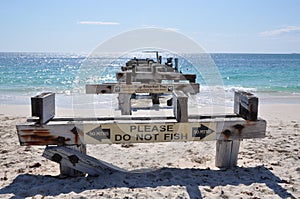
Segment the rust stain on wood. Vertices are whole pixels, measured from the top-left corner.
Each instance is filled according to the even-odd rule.
[[[71,140],[70,138],[66,138],[58,136],[46,135],[48,136],[40,135],[21,135],[21,136],[24,140],[23,144],[28,145],[62,145],[66,145],[66,141],[67,142]],[[61,139],[62,138],[64,139]]]
[[[19,135],[21,139],[22,145],[62,145],[66,145],[66,142],[71,141],[71,139],[55,135],[51,135],[51,133],[49,130],[45,129],[27,129],[25,130],[21,130],[22,133],[20,134]]]
[[[79,128],[75,127],[74,128],[70,130],[74,135],[75,137],[74,136],[74,141],[76,145],[82,144],[80,141],[80,136],[84,136],[84,132],[82,132]]]
[[[75,140],[75,144],[78,144],[79,139],[79,135],[78,131],[76,127],[75,126],[72,130],[71,128],[71,132],[75,135],[75,139],[73,140]]]
[[[34,131],[33,129],[27,129],[25,130],[21,130],[21,132],[28,133],[30,133]]]
[[[242,133],[243,128],[244,130],[244,126],[240,124],[237,124],[232,127],[237,130],[239,135],[243,134]]]
[[[51,134],[51,132],[50,132],[46,129],[25,129],[27,130],[22,130],[20,131],[26,134],[33,134],[31,133],[36,134]]]
[[[222,133],[224,136],[225,140],[228,140],[230,137],[232,133],[230,130],[227,129],[222,132]]]
[[[246,120],[246,124],[244,125],[249,126],[255,126],[256,124],[256,123],[250,120]]]

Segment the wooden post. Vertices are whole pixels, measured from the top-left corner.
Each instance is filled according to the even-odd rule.
[[[67,162],[63,159],[62,159],[58,162],[60,165],[60,175],[63,177],[68,176],[70,177],[81,176],[85,174],[79,171],[69,167]],[[66,147],[76,151],[79,151],[81,153],[86,154],[86,145],[84,144],[79,144],[81,145],[64,146]],[[77,164],[79,160],[78,159],[76,156],[69,156],[69,161],[73,164]],[[56,158],[59,158],[59,154],[58,157]]]
[[[153,105],[158,104],[160,104],[159,99],[159,94],[155,93],[151,93],[152,101]]]
[[[178,58],[175,58],[174,60],[175,64],[175,68],[174,68],[176,73],[177,71],[178,73]]]
[[[132,81],[131,78],[131,73],[126,73],[126,84],[129,85],[130,85]]]
[[[251,93],[242,91],[235,91],[234,100],[234,113],[240,116],[246,120],[255,121],[257,120],[258,108],[258,98]],[[216,158],[215,163],[216,167],[220,167],[227,168],[238,165],[237,164],[237,160],[240,142],[240,140],[217,140],[216,147]]]
[[[180,91],[173,91],[173,109],[174,115],[177,121],[180,122],[188,122],[188,97],[184,92]]]
[[[152,67],[152,71],[153,77],[156,77],[157,67],[157,65],[153,64],[150,66]]]
[[[131,92],[130,94],[126,93],[119,93],[119,97],[118,95],[119,101],[119,106],[121,110],[121,114],[124,115],[131,115]]]
[[[40,117],[39,118],[40,125],[41,124],[43,124],[47,122],[55,116],[55,93],[49,92],[45,93],[43,93],[34,97],[31,98],[31,104],[32,116]]]
[[[258,120],[257,119],[258,111],[258,98],[251,93],[242,91],[235,91],[234,100],[234,113],[235,113],[240,116],[247,120],[254,121]]]
[[[215,166],[221,168],[229,168],[237,165],[237,161],[239,148],[240,144],[240,140],[217,140],[216,145],[216,151]]]

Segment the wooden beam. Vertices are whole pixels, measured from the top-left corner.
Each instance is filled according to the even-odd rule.
[[[261,138],[265,137],[266,125],[266,121],[259,119],[256,121],[247,121],[239,117],[234,117],[230,118],[218,118],[196,119],[189,119],[189,122],[178,123],[175,119],[157,120],[130,120],[122,120],[82,121],[52,121],[43,125],[38,125],[35,123],[29,122],[21,125],[17,125],[17,131],[21,145],[71,145],[84,143],[85,144],[129,143],[140,143],[184,141],[198,141],[221,140],[236,140],[257,138]]]
[[[84,143],[84,132],[82,131],[83,127],[81,122],[60,122],[62,121],[54,122],[49,121],[47,124],[39,125],[39,123],[32,122],[28,122],[24,124],[17,125],[17,130],[19,138],[20,144],[24,146],[33,145],[78,145]]]
[[[132,81],[136,82],[147,83],[155,81],[170,80],[185,80],[190,82],[191,83],[195,83],[196,81],[196,74],[183,74],[176,72],[161,72],[157,71],[156,73],[153,73],[153,71],[149,72],[137,72],[133,67],[133,71],[119,72],[116,75],[118,81],[125,81],[125,74],[130,73],[132,74]]]
[[[72,117],[56,117],[52,119],[51,118],[51,122],[82,122],[82,121],[86,122],[93,121],[91,122],[98,121],[123,121],[149,121],[153,120],[154,121],[170,121],[175,120],[177,119],[173,116],[134,116],[130,115],[132,116],[125,116],[105,117],[80,117],[76,118]],[[207,119],[226,118],[241,118],[235,114],[227,114],[225,115],[221,114],[219,115],[189,115],[188,117],[189,119],[200,120]],[[32,118],[30,118],[26,120],[28,121],[26,122],[32,123],[36,123],[40,120]]]
[[[72,167],[69,163],[73,163],[71,164],[74,165],[80,160],[78,160],[76,155],[69,155],[67,160],[64,156],[62,156],[57,153],[52,156],[51,155],[51,160],[56,162],[59,163],[60,167],[60,173],[61,177],[70,176],[68,177],[84,176],[86,172],[76,169],[76,167]],[[66,146],[66,148],[70,149],[73,151],[78,151],[81,155],[86,154],[86,145],[84,144],[79,144],[81,145],[76,145]]]
[[[59,163],[59,164],[71,169],[74,171],[78,171],[84,173],[86,173],[92,176],[97,176],[103,172],[112,171],[126,172],[126,171],[113,165],[97,159],[80,152],[73,149],[62,146],[52,146],[50,147],[46,147],[45,152],[44,150],[43,157],[44,157],[52,161]],[[68,173],[61,173],[64,175],[70,176]],[[72,174],[70,175],[73,176]]]
[[[200,87],[201,86],[197,83],[189,83],[191,84],[183,83],[161,84],[160,83],[152,84],[143,84],[135,82],[131,82],[131,84],[117,83],[92,84],[90,84],[86,85],[86,94],[101,94],[122,93],[157,93],[155,94],[164,93],[172,93],[174,89],[175,90],[180,90],[186,93],[194,94],[199,93]]]

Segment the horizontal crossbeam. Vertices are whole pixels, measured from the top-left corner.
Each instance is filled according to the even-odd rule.
[[[128,72],[118,72],[116,75],[118,81],[125,81],[126,75],[129,74],[130,74],[131,77],[133,82],[140,82],[147,83],[155,81],[169,80],[173,80],[177,81],[184,80],[188,81],[191,83],[195,83],[196,81],[196,74],[183,74],[176,72],[151,72],[130,72],[126,71]]]
[[[266,125],[266,121],[260,119],[256,121],[247,121],[239,117],[233,117],[229,118],[192,119],[187,122],[178,122],[174,119],[158,120],[135,120],[132,118],[131,120],[89,121],[80,120],[74,121],[69,121],[61,120],[51,121],[46,124],[40,125],[34,122],[28,122],[21,125],[17,125],[18,134],[21,145],[62,145],[85,144],[98,144],[121,143],[144,143],[163,142],[186,141],[200,141],[223,140],[236,140],[257,138],[261,138],[265,137]]]
[[[185,83],[159,84],[161,83],[151,84],[133,83],[132,84],[118,83],[114,83],[94,84],[90,84],[86,85],[86,93],[89,94],[101,94],[122,93],[126,93],[130,94],[137,93],[171,93],[175,90],[179,90],[188,93],[194,94],[199,93],[200,87],[201,86],[197,83],[193,83],[189,84]]]

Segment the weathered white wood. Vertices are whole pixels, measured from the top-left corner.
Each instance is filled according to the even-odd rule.
[[[45,92],[31,98],[31,104],[32,116],[34,116],[39,117],[40,123],[41,124],[45,123],[55,116],[55,93],[49,92]]]
[[[119,101],[119,106],[121,110],[121,114],[124,115],[131,115],[131,94],[120,93],[118,97]]]
[[[73,149],[68,148],[64,146],[53,146],[49,147],[46,147],[46,148],[42,156],[57,163],[62,164],[66,167],[76,171],[77,172],[82,173],[86,173],[92,176],[97,176],[103,172],[112,171],[126,172],[126,171],[113,165],[97,159],[80,152]],[[69,173],[63,173],[66,175]]]
[[[83,129],[82,122],[65,122],[59,121],[53,122],[51,121],[46,124],[38,125],[34,122],[28,122],[24,124],[17,125],[17,130],[19,138],[20,144],[24,146],[31,145],[70,145],[79,144],[83,143],[84,135]]]
[[[126,73],[126,85],[130,85],[132,81],[131,78],[131,73]]]
[[[219,121],[217,125],[216,130],[218,132],[216,140],[231,140],[248,139],[259,138],[263,138],[265,137],[266,125],[266,121],[261,119],[260,119],[256,121],[246,121],[243,119],[239,118],[226,118],[223,122]],[[237,121],[240,120],[240,122]]]
[[[70,118],[57,120],[56,119],[39,127],[35,122],[30,122],[21,125],[17,125],[17,131],[21,145],[67,145],[84,143],[85,144],[125,143],[171,142],[175,140],[171,136],[176,139],[175,141],[186,141],[235,140],[261,138],[265,137],[266,127],[266,121],[260,119],[256,121],[247,121],[240,117],[228,118],[189,119],[189,122],[182,122],[178,123],[173,117],[167,118],[154,118],[148,117],[143,120],[136,117],[127,116],[126,118],[99,118],[99,120],[84,120],[84,118],[74,118],[75,121],[71,121]],[[147,133],[155,137],[157,133],[157,139],[134,139],[138,136],[146,136]],[[131,135],[132,139],[116,139],[116,135],[123,137],[127,134]],[[90,138],[91,130],[99,139]],[[162,125],[171,127],[167,130],[158,128]],[[110,132],[110,138],[105,138],[106,132]],[[200,131],[195,137],[195,131]],[[168,136],[168,139],[164,139],[164,136]]]
[[[184,92],[180,91],[174,91],[173,94],[173,109],[174,115],[178,122],[187,122],[188,120],[188,97]]]
[[[176,72],[161,72],[157,71],[156,73],[148,72],[137,72],[133,66],[132,71],[121,72],[117,73],[117,77],[116,75],[118,81],[125,81],[124,77],[125,75],[125,73],[132,73],[132,81],[137,82],[148,83],[152,81],[159,82],[163,80],[185,80],[190,82],[191,83],[195,83],[196,81],[196,75],[194,74],[183,74]]]
[[[237,165],[237,161],[239,148],[240,144],[240,140],[217,140],[216,145],[216,149],[215,166],[221,168],[229,168]]]
[[[143,83],[132,82],[132,84],[116,83],[91,84],[86,85],[86,94],[101,94],[122,93],[157,93],[155,94],[164,93],[172,93],[174,89],[175,90],[180,90],[186,93],[194,94],[199,93],[200,87],[201,86],[197,83],[189,83],[191,84],[183,83],[174,83],[162,84],[158,83],[152,84],[141,84]]]
[[[78,161],[76,157],[71,155],[69,156],[68,157],[68,161],[65,159],[61,161],[60,162],[60,172],[61,176],[71,176],[73,177],[78,176],[82,176],[85,174],[84,171],[81,171],[76,169],[72,166],[70,167],[69,161],[70,162],[71,162],[73,166]],[[73,151],[77,151],[81,153],[79,154],[86,154],[86,145],[84,144],[80,144],[82,145],[78,145],[64,146],[66,147],[73,150]]]

